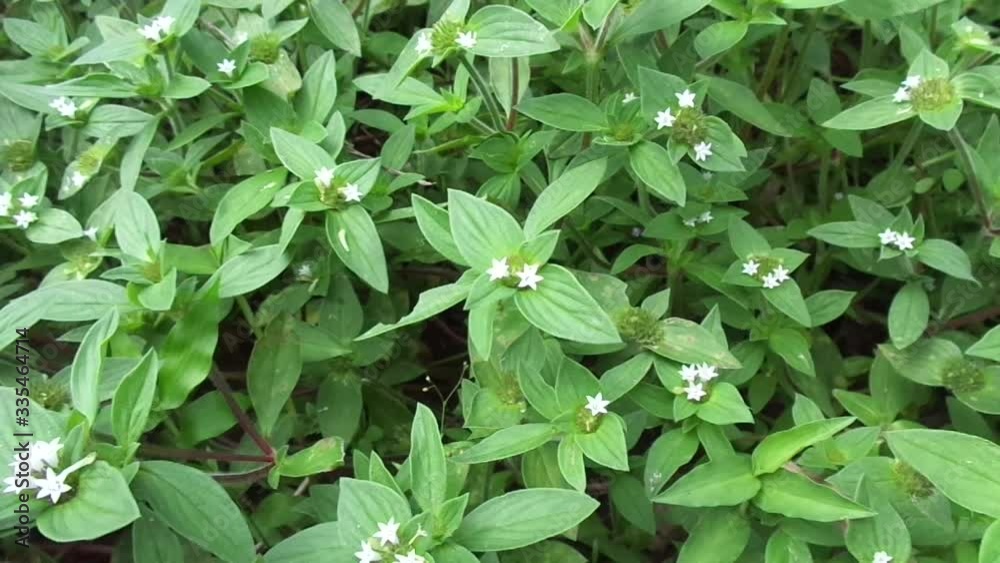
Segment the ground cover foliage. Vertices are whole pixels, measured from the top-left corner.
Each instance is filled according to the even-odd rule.
[[[1000,3],[980,0],[55,0],[7,1],[0,38],[0,344],[0,427],[2,551],[13,561],[296,563],[759,563],[999,563],[1000,520],[1000,241]]]

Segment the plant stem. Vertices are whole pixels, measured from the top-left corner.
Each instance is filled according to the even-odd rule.
[[[984,191],[977,175],[972,155],[972,151],[956,126],[948,131],[949,138],[955,146],[965,169],[967,182],[973,192],[974,197],[981,216],[981,220],[984,228],[992,235],[1000,234],[1000,229],[994,227],[989,209],[986,202]]]
[[[520,80],[519,73],[519,66],[517,58],[511,58],[510,63],[512,76],[511,77],[511,92],[510,111],[506,125],[506,130],[511,131],[515,128],[517,121],[517,111],[515,107],[519,101]]]
[[[485,80],[474,65],[464,56],[459,56],[458,58],[461,64],[466,68],[470,75],[486,105],[491,115],[493,126],[495,130],[501,130],[503,122],[502,114],[492,93],[488,88]]]
[[[182,449],[151,445],[143,445],[139,451],[157,457],[163,457],[176,459],[193,460],[212,460],[232,462],[256,462],[269,463],[273,461],[270,458],[259,455],[242,454],[222,452],[216,452],[186,449]]]
[[[758,98],[763,98],[765,94],[769,91],[772,83],[777,75],[777,71],[784,53],[785,47],[789,37],[790,31],[787,25],[779,35],[772,47],[766,64],[764,73],[757,91]]]
[[[266,439],[262,436],[246,413],[235,400],[232,390],[225,378],[220,376],[214,369],[210,373],[210,377],[214,385],[219,390],[228,406],[243,430],[257,445],[263,454],[273,463],[276,452]]]
[[[251,330],[257,339],[261,339],[263,335],[256,323],[255,316],[245,296],[241,295],[236,297],[236,301],[244,318],[247,322]]]

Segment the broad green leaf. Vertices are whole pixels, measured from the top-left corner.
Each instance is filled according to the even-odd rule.
[[[90,424],[94,424],[98,411],[100,402],[98,394],[100,373],[104,354],[104,346],[118,329],[119,317],[117,310],[112,308],[88,329],[79,347],[72,363],[70,377],[70,387],[73,407],[79,412],[84,415]]]
[[[596,188],[603,178],[607,164],[607,159],[596,159],[571,169],[563,173],[543,191],[536,200],[529,213],[524,225],[524,233],[527,238],[533,238],[581,205]]]
[[[971,264],[967,254],[958,246],[948,241],[940,239],[927,239],[917,247],[917,259],[926,265],[956,278],[971,281],[978,282],[972,273]]]
[[[676,563],[698,563],[710,561],[714,563],[733,563],[738,559],[745,549],[750,537],[750,524],[742,513],[733,509],[715,509],[704,514],[691,529],[689,536],[682,546]]]
[[[833,522],[848,519],[858,519],[871,517],[875,514],[866,507],[856,503],[841,495],[831,487],[819,484],[803,475],[783,470],[777,473],[768,474],[761,477],[762,488],[753,501],[755,505],[765,512],[819,522]]]
[[[248,391],[256,413],[258,423],[263,434],[269,435],[297,384],[302,370],[301,346],[294,333],[295,323],[290,315],[282,315],[270,323],[265,330],[262,338],[255,343],[250,357],[246,375]]]
[[[708,397],[700,405],[697,410],[697,417],[707,422],[718,425],[723,425],[741,423],[753,423],[753,416],[736,387],[726,382],[719,382],[711,387]]]
[[[649,141],[643,141],[630,148],[630,163],[633,171],[653,192],[667,200],[675,203],[680,206],[684,206],[686,201],[686,186],[680,170],[667,150],[660,145]]]
[[[950,371],[960,364],[963,358],[961,350],[954,342],[940,338],[921,339],[902,351],[891,345],[883,345],[878,348],[882,354],[899,374],[906,378],[921,384],[931,386],[943,386]]]
[[[456,245],[451,232],[449,212],[439,206],[417,194],[413,194],[411,200],[414,213],[419,229],[429,244],[439,253],[447,259],[458,265],[468,265]]]
[[[123,191],[115,195],[114,222],[116,239],[119,246],[126,254],[148,263],[159,253],[161,241],[160,236],[160,231],[156,215],[144,197],[135,192]]]
[[[470,448],[453,457],[452,460],[457,463],[474,464],[506,459],[536,449],[556,436],[556,429],[549,423],[530,423],[501,429]]]
[[[71,493],[72,497],[40,513],[37,523],[40,532],[50,540],[58,542],[73,542],[94,540],[123,528],[138,518],[140,514],[127,482],[119,470],[103,461],[97,461],[79,471],[79,479]]]
[[[643,353],[637,355],[607,371],[600,378],[601,389],[605,399],[613,402],[625,395],[641,381],[649,371],[653,361],[654,355]]]
[[[350,11],[341,0],[308,0],[309,13],[312,21],[325,37],[336,46],[357,57],[361,56],[361,45],[358,30]]]
[[[516,220],[502,208],[470,194],[455,190],[449,190],[448,195],[451,233],[460,252],[468,264],[481,271],[489,270],[493,259],[499,259],[513,255],[524,241],[524,234]]]
[[[336,168],[336,164],[333,158],[323,149],[309,140],[303,137],[278,128],[272,127],[270,131],[270,138],[277,156],[288,170],[303,180],[313,180],[316,175],[316,171],[324,167],[332,170]]]
[[[846,534],[846,547],[860,561],[872,560],[877,552],[888,553],[894,560],[909,561],[912,548],[910,534],[906,524],[883,493],[868,478],[860,481],[858,493],[855,498],[858,502],[871,507],[876,514],[872,517],[851,522]]]
[[[422,404],[418,404],[411,430],[409,464],[413,493],[420,506],[428,511],[434,511],[446,501],[448,471],[446,458],[436,418],[429,408]]]
[[[739,360],[706,329],[698,324],[688,320],[679,318],[669,318],[662,321],[658,324],[660,336],[655,344],[646,347],[659,355],[684,364],[708,363],[722,369],[738,369],[741,365]]]
[[[895,296],[890,306],[888,318],[888,328],[893,344],[896,348],[903,349],[917,341],[922,335],[928,324],[930,312],[930,306],[927,294],[920,282],[909,282]]]
[[[1000,325],[989,331],[978,341],[966,350],[966,354],[972,356],[989,359],[1000,363]]]
[[[787,430],[771,433],[755,448],[752,456],[754,476],[775,472],[805,448],[828,439],[847,427],[856,420],[852,417],[841,417],[825,420],[820,420],[806,423]]]
[[[750,457],[740,455],[709,461],[698,466],[682,476],[664,492],[652,500],[658,503],[695,507],[734,506],[740,504],[754,497],[761,488],[760,481],[752,475]]]
[[[838,246],[846,248],[881,248],[881,244],[879,236],[879,230],[876,226],[860,221],[847,221],[826,223],[811,229],[808,234],[817,239]]]
[[[199,300],[192,304],[178,322],[172,327],[165,340],[161,349],[160,369],[157,380],[159,394],[158,409],[173,409],[183,405],[189,393],[205,380],[212,366],[212,361],[219,333],[218,328],[217,310],[218,299],[215,290],[211,290]]]
[[[738,21],[721,21],[713,24],[699,32],[694,41],[694,47],[698,54],[703,60],[724,52],[733,47],[743,39],[747,33],[749,27],[746,22]]]
[[[527,546],[562,533],[577,525],[594,512],[600,504],[585,494],[562,489],[537,488],[511,492],[484,502],[464,517],[452,540],[472,551],[480,552],[509,550]]]
[[[801,325],[807,327],[811,326],[812,322],[809,311],[800,289],[795,280],[789,279],[775,288],[769,289],[762,289],[762,294],[768,301],[782,312]]]
[[[549,264],[542,268],[539,273],[544,278],[538,285],[538,290],[522,289],[515,294],[515,301],[520,312],[536,327],[556,337],[577,342],[596,344],[616,344],[621,341],[615,326],[607,314],[569,271],[560,266]]]
[[[229,236],[240,223],[266,207],[277,193],[284,185],[287,174],[284,169],[275,169],[247,179],[229,188],[219,202],[213,217],[209,233],[209,238],[213,246],[218,245]]]
[[[374,223],[366,210],[362,206],[354,204],[340,210],[326,212],[326,229],[327,239],[337,255],[348,268],[374,289],[382,293],[387,293],[389,283],[386,262],[380,237]]]
[[[38,219],[26,230],[25,235],[30,241],[40,244],[57,244],[83,236],[83,229],[79,222],[69,213],[57,208],[48,208],[38,212]]]
[[[406,523],[411,517],[410,505],[401,495],[392,489],[378,483],[350,478],[341,478],[339,482],[341,489],[339,501],[337,505],[337,519],[341,526],[341,538],[346,545],[355,547],[379,531],[378,524],[394,519],[396,523]]]
[[[849,130],[868,130],[882,127],[906,120],[916,115],[911,104],[900,104],[893,101],[892,96],[886,96],[863,102],[840,113],[822,124],[826,128]]]
[[[323,558],[349,561],[358,547],[357,545],[347,545],[341,540],[338,522],[325,522],[304,529],[274,545],[263,557],[263,563],[312,563]]]
[[[281,475],[291,477],[304,477],[316,474],[329,472],[341,466],[344,460],[344,441],[338,437],[327,437],[316,441],[306,448],[280,460],[277,469]]]
[[[804,541],[795,537],[780,529],[772,534],[767,543],[765,555],[765,563],[813,563],[813,559],[808,544]]]
[[[800,331],[787,328],[775,330],[768,338],[768,344],[771,350],[779,355],[793,369],[810,376],[815,377],[815,367],[810,350],[811,346],[809,340]]]
[[[604,111],[599,107],[585,98],[567,93],[558,93],[544,96],[529,98],[517,105],[516,109],[521,113],[546,125],[566,131],[589,132],[603,131],[609,127]]]
[[[125,446],[138,441],[145,429],[155,392],[159,363],[155,350],[151,348],[135,366],[121,381],[115,392],[111,407],[111,419],[114,435],[119,445]]]
[[[466,277],[458,282],[430,289],[421,293],[413,310],[395,323],[389,324],[379,323],[355,339],[364,340],[378,336],[406,326],[409,326],[430,318],[448,309],[464,300],[469,294],[470,284],[462,281],[470,278]]]
[[[654,496],[660,489],[680,468],[689,463],[699,448],[699,441],[694,432],[684,432],[680,429],[672,429],[660,436],[650,448],[647,454],[643,478],[646,485],[648,498]]]
[[[784,127],[757,98],[753,91],[741,84],[717,77],[706,77],[708,84],[708,95],[718,104],[738,117],[772,134],[786,137],[791,135]]]
[[[523,57],[551,52],[559,49],[559,45],[546,27],[521,10],[503,5],[489,5],[480,9],[469,18],[466,26],[477,34],[476,44],[468,51],[474,54],[486,57],[501,57],[506,58]]]
[[[602,415],[595,431],[589,433],[579,432],[573,438],[586,457],[605,467],[621,471],[628,471],[627,447],[625,436],[625,430],[619,417],[613,414]]]

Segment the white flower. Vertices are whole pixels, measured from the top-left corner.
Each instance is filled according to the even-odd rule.
[[[688,89],[685,89],[685,91],[681,93],[674,93],[678,100],[678,105],[682,108],[695,108],[695,103],[696,95]]]
[[[701,400],[707,393],[704,389],[703,384],[699,383],[691,383],[684,390],[687,395],[688,400],[697,402]]]
[[[879,234],[880,242],[883,245],[887,245],[895,243],[897,238],[899,234],[892,230],[887,228],[886,230]]]
[[[37,472],[41,471],[47,467],[56,467],[59,463],[59,452],[65,445],[60,443],[60,438],[57,437],[50,441],[39,440],[31,444],[29,452],[30,459],[29,464],[31,471]]]
[[[920,86],[922,82],[922,77],[919,75],[912,75],[914,76],[909,76],[902,82],[902,86],[908,89],[912,89],[916,88]]]
[[[694,149],[696,153],[695,158],[696,161],[702,162],[706,161],[708,157],[713,155],[711,143],[702,142],[695,146]]]
[[[387,544],[398,545],[399,543],[398,532],[400,524],[395,522],[394,517],[386,523],[377,523],[379,530],[372,536],[379,540],[383,546]]]
[[[894,558],[884,551],[880,551],[875,553],[873,558],[872,563],[891,563]]]
[[[525,265],[521,271],[516,274],[520,279],[518,286],[520,288],[529,288],[536,291],[538,282],[543,281],[543,277],[537,274],[540,265]]]
[[[4,479],[3,483],[7,485],[3,492],[4,493],[12,493],[15,495],[20,495],[22,491],[37,488],[34,478],[29,475],[20,477],[13,475],[12,476]],[[17,485],[20,481],[24,485]]]
[[[171,16],[159,16],[153,20],[153,24],[164,34],[169,34],[171,28],[176,19]]]
[[[763,287],[769,289],[777,288],[781,283],[772,272],[769,274],[765,275],[763,279],[762,278]]]
[[[897,248],[901,251],[912,250],[914,247],[913,243],[917,240],[909,234],[905,232],[900,232],[902,233],[898,233],[894,242]]]
[[[221,62],[217,63],[217,67],[218,71],[228,76],[228,77],[232,77],[236,69],[236,62],[232,59],[223,59]]]
[[[487,271],[490,277],[490,281],[495,281],[507,278],[510,274],[510,269],[506,257],[499,259],[493,259],[491,267]]]
[[[334,171],[326,167],[323,167],[315,171],[315,182],[321,186],[325,188],[329,187],[333,179],[334,175]]]
[[[145,38],[151,41],[156,42],[160,41],[161,38],[160,33],[160,29],[155,23],[151,23],[139,28],[138,32]]]
[[[33,212],[25,210],[22,210],[13,217],[13,218],[17,227],[23,229],[27,229],[30,225],[32,223],[37,220],[37,215]]]
[[[423,32],[418,36],[415,48],[417,54],[423,57],[431,54],[433,47],[430,32]]]
[[[698,221],[702,223],[708,223],[713,220],[713,216],[711,211],[706,211],[698,216]]]
[[[91,227],[83,231],[83,236],[91,240],[96,242],[97,235],[98,231],[97,227]]]
[[[360,563],[371,563],[381,561],[381,557],[366,540],[361,543],[361,551],[354,553],[354,556],[358,559]]]
[[[429,537],[429,533],[420,525],[418,523],[418,528],[415,534],[414,539],[424,537],[424,538]]]
[[[305,263],[298,266],[295,271],[295,275],[299,278],[312,278],[314,274],[312,267],[312,265],[308,263]]]
[[[608,413],[607,407],[611,402],[604,399],[602,393],[598,393],[594,396],[586,396],[587,402],[585,408],[590,411],[591,415],[595,416]]]
[[[695,383],[698,378],[699,374],[699,370],[698,365],[692,364],[690,365],[683,365],[680,372],[681,378],[688,383],[691,384]]]
[[[676,118],[672,113],[670,108],[665,109],[665,110],[658,112],[655,120],[657,124],[657,129],[667,128],[672,127],[676,119]]]
[[[476,45],[477,41],[476,33],[471,31],[467,31],[463,32],[460,32],[455,42],[462,48],[467,50],[472,48]]]
[[[789,275],[790,271],[786,269],[783,265],[779,265],[771,273],[778,282],[781,283],[790,279]]]
[[[624,97],[622,103],[624,104],[628,104],[638,99],[638,96],[633,92],[627,92]]]
[[[395,555],[395,563],[424,563],[427,561],[421,556],[416,554],[415,550],[411,550],[408,554],[404,555],[398,554]]]
[[[694,218],[686,219],[682,221],[684,225],[688,227],[692,227],[692,228],[696,226],[698,222],[698,218],[696,217]]]
[[[70,99],[65,97],[59,97],[50,102],[49,107],[55,109],[58,113],[64,117],[69,118],[74,118],[78,108],[74,102]]]
[[[74,187],[78,188],[82,188],[88,180],[89,178],[80,172],[78,171],[74,171],[70,179],[70,180]]]
[[[895,93],[892,100],[896,103],[901,103],[909,101],[911,98],[910,91],[904,87],[900,87]]]
[[[235,45],[240,45],[246,42],[249,38],[248,32],[243,31],[239,31],[234,37],[233,41]]]
[[[362,195],[358,186],[353,183],[349,183],[339,190],[340,193],[346,202],[360,202],[362,198]]]
[[[25,193],[20,196],[19,201],[20,205],[25,209],[29,209],[35,207],[38,203],[40,199],[39,197],[31,194]]]
[[[742,272],[747,275],[751,276],[755,276],[759,270],[761,264],[756,261],[751,259],[742,265]]]
[[[717,368],[714,366],[706,363],[702,363],[697,365],[698,372],[698,376],[703,382],[707,382],[718,377],[719,375]]]
[[[50,468],[46,468],[46,477],[34,480],[39,490],[37,494],[37,499],[42,499],[46,497],[50,497],[52,503],[56,504],[63,493],[70,491],[71,487],[65,483],[65,478],[69,475],[65,471],[61,473],[57,474]]]

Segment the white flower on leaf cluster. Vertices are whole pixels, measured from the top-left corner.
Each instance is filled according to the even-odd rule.
[[[34,207],[39,203],[40,199],[39,197],[31,194],[25,193],[20,196],[19,201],[20,205],[25,209],[30,209]]]
[[[236,65],[235,60],[231,59],[223,59],[221,62],[217,63],[217,67],[218,71],[224,74],[229,77],[232,77],[236,69]]]
[[[324,188],[328,188],[332,182],[334,177],[334,171],[326,167],[321,167],[315,171],[315,182],[320,186]]]
[[[703,383],[690,383],[684,390],[689,401],[698,402],[707,395],[707,391],[705,391]]]
[[[389,544],[394,545],[398,545],[399,543],[398,531],[400,527],[400,524],[395,522],[394,517],[385,523],[377,523],[379,531],[374,534],[373,537],[379,540],[382,546]]]
[[[408,554],[404,555],[396,554],[394,563],[424,563],[426,562],[425,558],[421,556],[416,554],[415,550],[411,550]]]
[[[622,102],[624,104],[628,104],[638,99],[638,96],[633,92],[627,92],[624,96]]]
[[[78,108],[72,100],[66,97],[60,96],[49,103],[49,107],[54,109],[62,116],[66,118],[74,118],[78,110]]]
[[[695,154],[695,161],[699,162],[703,162],[707,160],[707,158],[713,155],[712,144],[706,142],[702,142],[694,146]]]
[[[714,218],[714,217],[710,210],[702,213],[695,217],[683,220],[682,223],[686,226],[692,228],[696,226],[700,223],[710,223]]]
[[[537,273],[540,265],[532,265],[526,264],[521,271],[516,273],[519,279],[518,288],[529,288],[536,291],[538,283],[545,279]]]
[[[755,276],[758,272],[760,267],[760,263],[752,259],[750,259],[742,265],[742,273],[751,276]]]
[[[682,365],[680,372],[681,377],[688,385],[684,388],[688,401],[698,402],[708,394],[704,385],[719,376],[717,367],[706,363],[700,363],[697,364]]]
[[[898,233],[887,228],[886,230],[879,234],[880,242],[883,245],[887,245],[895,243]]]
[[[98,230],[97,227],[91,227],[84,230],[82,234],[85,237],[95,242],[96,242]]]
[[[673,115],[670,108],[665,109],[665,110],[658,112],[656,117],[657,129],[669,128],[673,126],[676,120],[676,116]]]
[[[684,108],[694,108],[696,104],[696,95],[688,89],[685,89],[685,91],[681,93],[674,93],[677,98],[679,107]]]
[[[159,42],[162,38],[170,33],[170,29],[176,20],[171,16],[158,16],[149,23],[138,30],[141,35],[147,39],[154,42]]]
[[[490,277],[490,281],[498,281],[507,278],[510,274],[510,268],[506,257],[499,259],[493,259],[491,266],[486,272]]]
[[[469,31],[465,31],[459,33],[456,39],[456,44],[462,48],[467,50],[472,48],[476,46],[477,41],[477,37],[475,32]]]
[[[295,275],[298,279],[303,280],[308,280],[313,278],[315,274],[313,268],[312,264],[308,263],[304,263],[295,268]]]
[[[90,178],[78,171],[74,171],[70,178],[70,181],[75,188],[82,188]]]
[[[355,558],[361,563],[390,562],[387,558],[391,558],[392,563],[426,563],[426,559],[417,553],[411,546],[418,539],[430,535],[420,526],[409,542],[401,547],[398,532],[401,524],[396,522],[391,517],[387,523],[377,523],[379,530],[368,539],[360,543],[360,550],[354,553]],[[409,549],[408,553],[403,553],[405,549]]]
[[[773,289],[779,287],[782,283],[791,279],[789,275],[790,271],[786,269],[783,265],[779,265],[762,279],[763,286],[767,289]]]
[[[419,56],[424,57],[430,55],[433,49],[433,45],[430,32],[422,32],[418,35],[415,50]]]
[[[891,245],[895,246],[898,250],[903,251],[912,250],[914,247],[915,238],[906,232],[895,232],[888,228],[879,234],[880,243],[887,246]]]
[[[50,441],[39,440],[33,443],[26,452],[15,453],[11,464],[13,475],[3,480],[7,486],[3,492],[20,495],[23,491],[37,489],[36,499],[49,498],[52,504],[56,504],[64,494],[73,488],[66,483],[67,478],[76,471],[92,463],[96,458],[94,453],[80,460],[58,473],[53,470],[59,463],[59,452],[64,446],[58,437]]]
[[[608,413],[607,407],[610,405],[611,401],[605,400],[603,397],[602,393],[598,393],[594,396],[586,396],[587,402],[585,408],[595,417],[599,415]]]
[[[33,212],[21,209],[17,214],[13,216],[16,226],[22,229],[26,229],[34,222],[38,219],[37,215]]]
[[[249,40],[249,34],[245,31],[237,32],[232,40],[235,46],[237,46],[242,44]]]
[[[918,75],[914,75],[912,76],[908,76],[901,84],[901,85],[893,95],[893,101],[896,103],[902,103],[909,102],[911,99],[912,90],[920,86],[922,82],[922,77]]]
[[[353,183],[349,183],[338,191],[346,202],[360,202],[362,198],[362,195],[358,186]]]
[[[354,553],[354,556],[358,559],[360,563],[372,563],[382,561],[381,555],[377,553],[367,541],[361,541],[361,551]]]
[[[873,558],[872,563],[890,563],[893,561],[893,557],[888,554],[888,553],[884,551],[880,551],[875,553]]]

